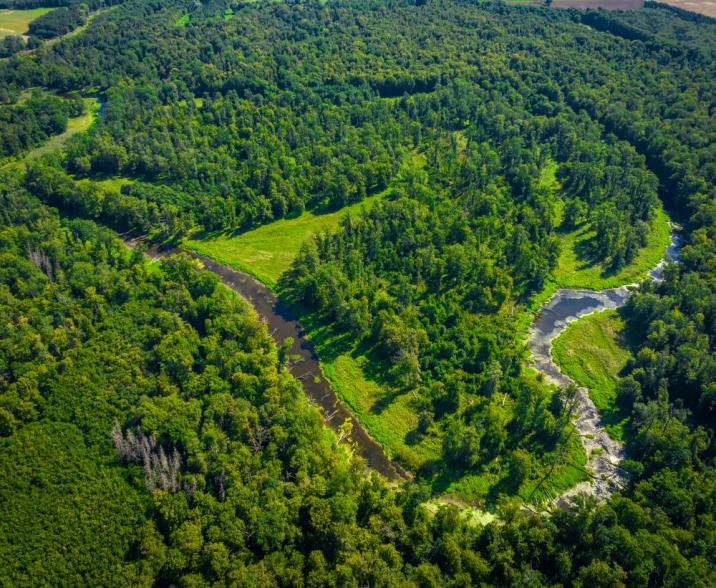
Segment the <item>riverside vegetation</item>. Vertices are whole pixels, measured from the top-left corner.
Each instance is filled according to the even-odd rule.
[[[652,4],[628,15],[462,2],[411,2],[245,3],[130,0],[96,17],[82,33],[0,63],[2,155],[16,163],[1,171],[0,376],[0,579],[9,584],[345,586],[352,585],[709,585],[714,583],[714,451],[716,288],[716,126],[713,121],[716,25]],[[556,389],[525,367],[524,335],[533,310],[558,286],[606,287],[636,280],[662,255],[669,235],[663,207],[686,225],[680,264],[666,268],[663,282],[643,284],[620,314],[630,338],[628,354],[609,336],[589,339],[605,362],[593,383],[594,394],[620,409],[613,434],[626,433],[625,487],[602,503],[579,497],[568,512],[524,515],[521,505],[538,506],[587,477],[584,452],[570,422],[571,390]],[[384,448],[416,477],[402,488],[389,487],[328,430],[285,367],[288,358],[245,304],[182,256],[150,264],[98,224],[187,245],[262,278],[299,312],[337,392]],[[83,111],[77,96],[103,95],[102,111],[93,126],[34,156]],[[445,502],[489,508],[499,517],[463,517],[454,504],[435,508],[435,497],[448,493]],[[578,323],[564,337],[565,351],[581,353]],[[606,333],[602,315],[588,323]]]

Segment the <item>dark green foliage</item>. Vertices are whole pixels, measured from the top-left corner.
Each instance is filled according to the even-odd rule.
[[[657,6],[629,13],[559,11],[466,2],[263,3],[233,7],[236,16],[224,22],[225,2],[134,1],[96,18],[85,34],[0,65],[1,99],[11,102],[28,87],[107,92],[105,118],[60,160],[32,164],[23,178],[0,181],[0,583],[118,585],[433,585],[710,586],[714,579],[714,449],[716,298],[716,170],[714,110],[714,24]],[[590,254],[619,267],[637,252],[657,194],[686,221],[688,240],[679,266],[667,269],[664,282],[643,288],[626,309],[641,347],[620,386],[620,401],[632,412],[627,487],[600,506],[584,500],[571,512],[526,517],[507,502],[499,503],[500,524],[471,528],[451,506],[431,517],[421,505],[430,495],[420,482],[390,490],[336,444],[285,369],[286,349],[280,355],[256,317],[213,278],[180,257],[152,267],[90,221],[60,221],[25,190],[71,214],[138,231],[183,232],[194,223],[212,231],[263,222],[311,207],[338,207],[386,186],[392,177],[395,188],[387,201],[305,247],[286,281],[286,291],[384,359],[385,377],[402,393],[414,393],[421,412],[416,436],[440,429],[445,463],[462,471],[493,467],[504,473],[503,494],[518,493],[564,444],[567,419],[561,397],[526,377],[514,310],[543,286],[556,260],[556,197],[564,201],[566,226],[590,222],[597,232]],[[0,109],[3,155],[16,154],[62,130],[74,107],[61,98],[35,98]],[[139,459],[120,459],[110,439],[116,425],[121,436],[153,437],[152,452],[182,458],[178,486],[158,481],[165,469],[154,467],[150,484]],[[117,196],[76,181],[70,174],[120,174],[142,179]],[[426,166],[395,178],[402,157],[417,149]],[[541,172],[555,163],[562,188],[555,193],[540,183]],[[174,24],[183,13],[191,16],[184,28]]]
[[[70,7],[60,7],[45,14],[32,21],[29,25],[29,33],[33,36],[43,39],[47,39],[59,36],[70,32],[85,23],[87,18],[87,6],[76,4]]]
[[[5,107],[0,107],[0,157],[13,156],[39,144],[51,136],[62,132],[66,129],[68,118],[82,114],[82,102],[77,100],[68,100],[53,96],[39,93],[34,95],[20,105]]]

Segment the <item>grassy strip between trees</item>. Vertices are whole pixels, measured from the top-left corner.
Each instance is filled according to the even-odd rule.
[[[588,222],[574,230],[559,232],[561,249],[557,265],[551,277],[547,282],[543,291],[532,300],[531,307],[535,311],[560,288],[581,288],[595,290],[601,290],[638,282],[646,278],[648,272],[661,261],[670,243],[671,233],[668,216],[663,209],[657,208],[651,223],[651,229],[647,236],[646,244],[639,252],[633,262],[616,271],[612,270],[601,263],[590,259],[591,242],[596,236]]]
[[[370,208],[390,192],[391,186],[361,201],[335,211],[322,214],[314,211],[306,211],[297,217],[281,219],[245,232],[204,236],[197,235],[182,242],[182,246],[234,268],[252,275],[270,288],[275,289],[279,278],[290,267],[302,244],[318,233],[336,230],[344,217],[350,214],[358,214],[361,210]],[[412,152],[405,160],[404,167],[421,168],[425,163],[422,154]]]
[[[630,353],[626,346],[623,320],[616,310],[608,310],[584,317],[574,322],[554,341],[553,354],[556,362],[565,374],[571,377],[577,384],[588,388],[590,396],[601,413],[607,431],[612,438],[624,441],[624,429],[628,416],[621,411],[617,405],[617,384],[619,375],[626,366]]]
[[[183,241],[182,246],[252,275],[272,289],[275,289],[279,277],[288,269],[303,243],[312,236],[323,231],[331,231],[337,229],[342,219],[349,214],[358,214],[363,208],[367,209],[386,195],[387,190],[337,211],[321,214],[307,210],[297,217],[278,220],[238,234],[223,234],[206,238],[190,238]]]
[[[27,33],[30,22],[54,9],[52,8],[37,8],[28,10],[10,9],[6,9],[0,10],[0,39],[7,36],[14,35],[21,35]]]
[[[556,267],[541,292],[533,297],[530,303],[531,310],[535,311],[548,301],[559,288],[578,288],[600,290],[617,287],[643,280],[651,269],[661,261],[670,243],[671,233],[668,214],[661,208],[657,208],[651,222],[651,229],[647,236],[645,246],[641,248],[634,261],[616,271],[591,258],[595,233],[588,222],[572,230],[558,230],[561,250]],[[562,225],[564,203],[559,196],[560,184],[556,177],[558,163],[551,161],[543,167],[539,185],[549,190],[555,199],[555,227]]]
[[[0,170],[8,169],[14,166],[19,166],[39,157],[61,150],[70,139],[77,134],[86,131],[90,128],[97,118],[100,105],[99,100],[95,97],[82,97],[84,105],[84,113],[77,117],[69,119],[65,131],[57,135],[51,137],[41,145],[32,149],[20,157],[15,159],[7,160],[4,164],[0,165]]]

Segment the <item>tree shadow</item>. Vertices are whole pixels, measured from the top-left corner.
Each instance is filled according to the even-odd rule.
[[[583,270],[591,268],[597,265],[601,260],[598,258],[596,248],[596,236],[593,236],[586,239],[582,239],[575,242],[574,249],[578,263],[577,270]]]

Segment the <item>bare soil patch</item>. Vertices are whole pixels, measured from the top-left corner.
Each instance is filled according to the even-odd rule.
[[[697,13],[714,18],[716,18],[716,1],[712,0],[659,0],[660,2],[689,11]]]

